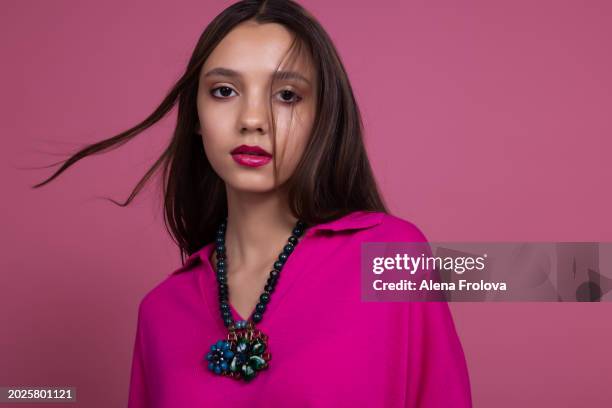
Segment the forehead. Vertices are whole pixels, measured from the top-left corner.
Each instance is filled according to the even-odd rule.
[[[273,23],[259,24],[249,20],[238,25],[226,35],[209,56],[203,67],[203,72],[213,68],[221,66],[245,73],[245,75],[268,75],[277,69],[288,69],[297,70],[309,79],[314,72],[310,57],[304,49],[299,54],[293,56],[294,60],[289,67],[289,60],[285,58],[290,48],[294,35],[282,25]]]

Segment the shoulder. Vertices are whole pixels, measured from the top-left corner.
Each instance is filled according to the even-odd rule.
[[[414,223],[410,221],[388,213],[381,213],[381,218],[380,223],[371,229],[373,234],[385,241],[410,242],[427,242],[428,240],[422,230]]]
[[[172,273],[157,284],[142,297],[139,304],[139,315],[146,315],[157,314],[168,310],[179,302],[186,302],[190,297],[197,296],[197,278],[194,264],[188,268],[182,267],[184,273]]]
[[[355,233],[360,236],[364,236],[382,238],[389,238],[385,240],[407,241],[411,241],[415,242],[426,241],[425,235],[414,223],[391,214],[379,211],[363,211],[362,210],[352,212],[338,219],[311,227],[311,234],[317,231],[328,232],[338,232],[349,231],[351,236]]]

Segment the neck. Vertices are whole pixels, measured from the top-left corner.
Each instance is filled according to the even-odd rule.
[[[239,191],[227,187],[228,219],[225,240],[227,254],[232,266],[239,266],[245,265],[267,267],[272,265],[290,234],[297,220],[290,212],[286,193],[280,189],[267,193],[258,193]]]

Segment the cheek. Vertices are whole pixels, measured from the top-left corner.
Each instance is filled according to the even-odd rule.
[[[280,165],[281,168],[285,174],[292,173],[303,154],[312,130],[312,118],[303,114],[301,116],[295,118],[291,128],[286,131],[280,130],[284,140],[279,143],[283,146],[278,146],[283,152]],[[288,122],[285,126],[289,126]]]
[[[232,140],[226,136],[231,134],[232,130],[231,114],[225,110],[222,114],[213,108],[215,107],[203,105],[198,113],[199,119],[201,126],[201,136],[204,148],[208,155],[218,154],[227,150]],[[209,157],[209,160],[214,161],[214,157]]]

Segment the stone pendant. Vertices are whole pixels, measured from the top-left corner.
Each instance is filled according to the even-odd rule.
[[[259,371],[268,368],[271,355],[268,349],[268,336],[254,326],[253,322],[249,320],[245,325],[236,326],[232,325],[225,340],[218,340],[215,344],[211,345],[210,350],[205,356],[203,361],[207,366],[210,371],[217,375],[227,376],[238,380],[242,380],[248,382],[257,376]]]

